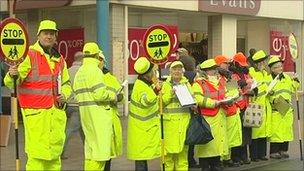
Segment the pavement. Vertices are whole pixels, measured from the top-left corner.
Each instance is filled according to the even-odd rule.
[[[275,160],[271,159],[267,161],[263,161],[255,163],[252,162],[251,164],[238,167],[225,168],[224,171],[233,171],[240,170],[253,171],[268,170],[266,171],[275,170],[304,170],[303,165],[303,161],[300,161],[299,144],[297,138],[297,123],[294,124],[295,128],[295,140],[290,143],[289,150],[290,158],[288,159]],[[84,159],[82,143],[79,134],[74,134],[71,138],[66,153],[68,158],[62,161],[62,170],[83,170],[83,163]],[[15,145],[14,130],[12,126],[10,133],[9,144],[5,147],[0,147],[0,170],[15,170]],[[111,170],[116,170],[118,171],[123,170],[127,171],[134,170],[134,162],[126,159],[126,139],[127,121],[127,117],[122,116],[123,135],[124,149],[124,155],[120,157],[113,160]],[[21,170],[25,170],[26,159],[26,155],[24,152],[24,140],[23,127],[20,123],[19,132],[19,147],[21,166]],[[160,170],[160,162],[159,158],[154,160],[148,162],[149,170]],[[190,169],[190,171],[198,171],[201,169]]]

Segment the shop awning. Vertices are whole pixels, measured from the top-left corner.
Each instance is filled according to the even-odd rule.
[[[15,1],[17,2],[16,6],[16,10],[33,9],[42,8],[59,7],[65,6],[70,4],[73,0],[19,0]]]

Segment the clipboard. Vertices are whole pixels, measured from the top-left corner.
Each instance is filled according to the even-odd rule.
[[[192,96],[189,90],[188,89],[187,85],[181,84],[177,85],[174,85],[173,88],[175,91],[175,93],[182,107],[190,107],[196,104],[193,97]]]
[[[286,114],[292,106],[280,95],[275,101],[274,100],[273,106],[278,112],[284,116],[285,114],[286,116]]]

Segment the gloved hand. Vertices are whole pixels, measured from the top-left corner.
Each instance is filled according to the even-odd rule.
[[[18,76],[19,74],[18,70],[18,66],[10,66],[8,72],[11,77]]]
[[[240,79],[242,80],[237,81],[239,87],[242,88],[248,85],[247,84],[247,83],[245,79]]]
[[[121,93],[117,94],[116,100],[117,98],[117,102],[121,102],[123,99],[123,95],[124,94]]]
[[[55,106],[60,109],[65,109],[66,107],[66,101],[65,96],[61,95],[58,95],[56,98]]]

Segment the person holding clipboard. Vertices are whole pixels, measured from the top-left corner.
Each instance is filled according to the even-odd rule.
[[[289,142],[293,140],[293,111],[291,103],[293,94],[300,84],[299,80],[296,77],[292,78],[288,75],[283,73],[283,65],[282,61],[279,56],[275,56],[273,55],[268,62],[268,65],[270,69],[272,78],[274,79],[277,78],[277,81],[273,88],[268,92],[268,97],[272,106],[272,115],[271,121],[272,133],[270,139],[270,158],[276,159],[287,158],[289,157],[288,153],[288,148]]]
[[[179,101],[178,94],[182,94],[183,97],[193,94],[191,88],[191,86],[186,77],[184,77],[184,67],[182,61],[173,61],[170,66],[170,75],[163,84],[162,89],[163,94],[164,114],[164,118],[165,150],[166,154],[165,159],[165,164],[166,170],[188,170],[188,145],[185,145],[186,133],[188,126],[190,118],[190,113],[189,106],[191,106],[191,101],[183,108],[184,103]],[[184,87],[182,88],[178,86]]]
[[[199,107],[199,112],[206,120],[210,126],[212,134],[214,139],[206,144],[196,146],[196,154],[199,158],[199,162],[203,171],[206,170],[223,170],[220,159],[221,156],[228,155],[229,150],[228,147],[227,133],[226,122],[226,113],[222,105],[232,104],[234,100],[225,99],[225,88],[224,84],[220,81],[220,77],[217,69],[217,65],[214,59],[208,59],[199,65],[200,71],[201,76],[195,81],[193,85],[193,89],[196,101]]]

